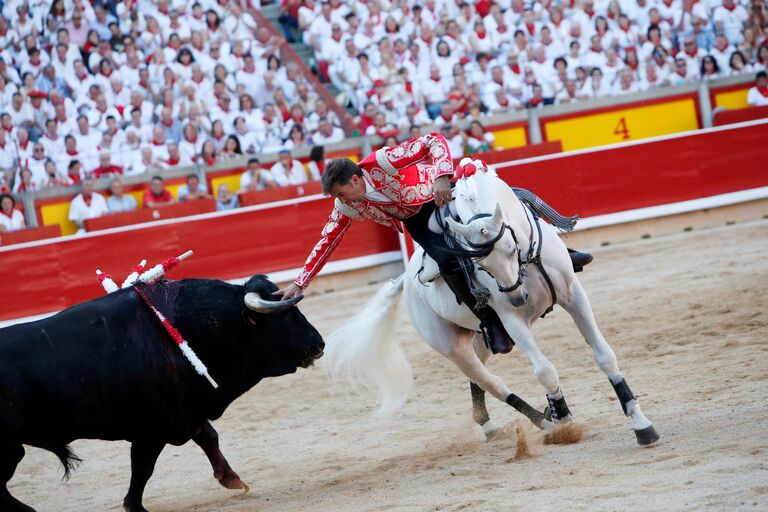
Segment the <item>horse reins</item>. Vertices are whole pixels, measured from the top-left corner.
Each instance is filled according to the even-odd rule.
[[[482,258],[490,254],[494,246],[503,236],[505,230],[509,230],[513,238],[516,247],[519,268],[517,281],[513,285],[505,287],[496,281],[500,293],[508,293],[516,290],[523,284],[523,280],[527,275],[527,265],[532,264],[537,265],[548,286],[552,300],[550,305],[541,316],[542,318],[552,311],[557,301],[556,290],[541,260],[542,238],[542,233],[539,216],[533,211],[521,202],[530,228],[529,245],[526,258],[522,259],[519,243],[513,228],[505,222],[496,236],[492,239],[485,242],[477,243],[466,240],[465,244],[472,249],[467,251],[467,256]],[[439,226],[443,229],[445,240],[449,247],[453,249],[462,244],[452,236],[443,221],[441,209],[436,209],[436,219]],[[473,285],[465,266],[470,265],[474,271],[474,266],[465,258],[460,257],[459,261],[470,284],[470,289],[474,295]],[[480,213],[469,219],[466,226],[478,219],[492,217],[493,215],[486,213]],[[539,242],[535,243],[533,228],[535,222]],[[495,280],[497,279],[486,269],[480,266],[481,270],[487,273]],[[529,212],[534,222],[530,222]]]

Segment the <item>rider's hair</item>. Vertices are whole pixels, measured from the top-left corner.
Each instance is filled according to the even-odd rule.
[[[362,171],[358,165],[346,158],[337,158],[329,161],[322,176],[322,189],[324,194],[330,194],[331,188],[335,185],[346,185],[354,174],[362,178]]]

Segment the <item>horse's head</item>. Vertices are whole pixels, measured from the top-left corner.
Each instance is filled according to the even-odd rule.
[[[462,237],[468,247],[465,251],[460,248],[461,255],[473,258],[478,266],[495,279],[500,292],[508,294],[508,299],[513,306],[518,307],[527,304],[528,294],[524,284],[525,270],[522,264],[523,259],[515,232],[505,219],[501,208],[497,202],[494,214],[482,213],[476,214],[469,218],[466,224],[459,223],[450,218],[446,219],[449,228]]]

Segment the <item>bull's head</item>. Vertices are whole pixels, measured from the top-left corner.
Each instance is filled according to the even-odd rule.
[[[244,286],[243,302],[246,307],[245,318],[247,322],[253,325],[260,340],[266,344],[265,348],[276,358],[278,363],[304,367],[308,367],[316,359],[322,356],[324,345],[322,338],[315,328],[311,325],[295,305],[304,297],[301,296],[287,300],[280,300],[273,294],[279,288],[262,275],[258,275],[251,278]]]

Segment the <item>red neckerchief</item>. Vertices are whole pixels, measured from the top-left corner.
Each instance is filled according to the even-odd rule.
[[[535,24],[530,24],[526,23],[525,26],[526,30],[528,31],[530,35],[534,35],[535,31]]]
[[[80,153],[78,151],[70,152],[70,150],[66,150],[66,153],[71,156],[76,156]]]
[[[498,102],[501,106],[506,107],[509,105],[509,101],[506,97],[502,100],[498,100]]]
[[[215,163],[216,159],[215,156],[213,157],[205,158],[206,165],[211,166]]]
[[[637,70],[639,68],[639,64],[640,63],[636,62],[633,64],[626,64],[633,70]]]
[[[768,99],[768,85],[762,88],[756,86],[757,91],[764,97],[767,97]]]
[[[504,26],[497,26],[497,32],[503,34],[507,32],[508,28],[506,25],[502,25]]]
[[[29,140],[27,140],[27,141],[22,144],[23,143],[19,143],[19,145],[22,149],[26,150],[28,146],[29,142]]]
[[[180,160],[180,157],[176,157],[172,158],[170,156],[166,162],[169,165],[174,166],[178,164]]]
[[[0,210],[0,214],[4,215],[5,216],[10,219],[12,219],[13,214],[14,210],[12,209],[10,214],[6,214],[4,211]],[[22,185],[23,187],[23,184]]]
[[[174,123],[173,119],[172,118],[169,122],[164,120],[161,120],[161,124],[162,124],[167,127],[172,127]]]
[[[82,196],[84,203],[85,201],[86,206],[90,207],[91,202],[93,197],[91,194],[91,196],[87,198],[83,195]]]
[[[731,12],[732,12],[736,9],[737,5],[734,3],[735,4],[731,7],[728,7],[724,5],[721,7],[723,7]]]
[[[405,84],[405,89],[407,92],[412,94],[413,92],[412,82],[408,81],[406,81]]]
[[[684,78],[686,77],[687,73],[687,72],[684,74],[679,72],[681,71],[677,70],[676,69],[675,73]]]
[[[477,31],[475,31],[477,37],[481,40],[485,39],[485,38],[487,35],[487,33],[481,33]]]
[[[519,63],[511,66],[507,66],[516,74],[520,74],[521,72],[520,66]]]
[[[4,126],[3,125],[3,128],[7,133],[11,133],[13,129],[13,126],[8,127]]]
[[[190,143],[195,144],[197,140],[197,138],[196,136],[191,139],[190,139],[185,136],[185,140]]]
[[[41,60],[39,57],[36,59],[31,59],[30,58],[29,63],[37,67],[38,66],[41,64]]]
[[[589,9],[585,8],[582,10],[587,14],[590,19],[595,15],[595,11],[593,9]]]
[[[533,98],[530,100],[530,104],[534,106],[536,106],[543,102],[543,98]]]

